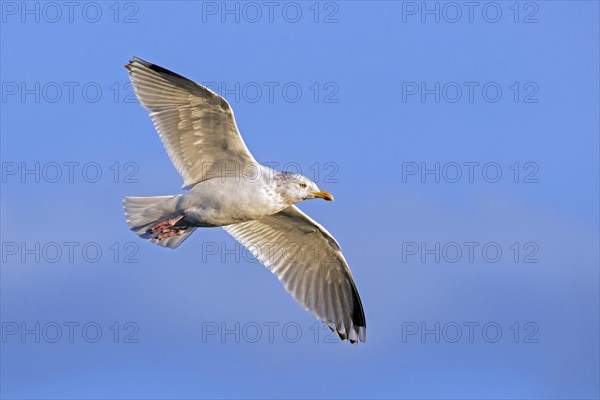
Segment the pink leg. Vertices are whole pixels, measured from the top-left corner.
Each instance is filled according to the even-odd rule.
[[[175,230],[171,229],[166,229],[168,230],[163,230],[162,232],[157,238],[159,241],[167,238],[175,236],[180,235],[186,232],[186,229],[179,229]]]
[[[160,223],[151,228],[151,232],[154,233],[158,231],[161,231],[166,228],[167,230],[171,227],[175,225],[177,222],[183,218],[183,216],[182,215],[177,217]]]
[[[154,237],[159,241],[167,238],[183,234],[186,232],[187,227],[174,227],[184,216],[179,216],[172,219],[158,223],[158,224],[151,228],[150,233],[158,235]]]

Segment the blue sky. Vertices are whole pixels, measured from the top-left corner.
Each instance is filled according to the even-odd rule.
[[[482,2],[470,8],[462,2],[249,2],[95,2],[54,3],[5,1],[1,2],[1,93],[2,225],[0,394],[5,398],[589,398],[599,397],[599,158],[599,3],[590,1]],[[367,324],[367,344],[330,343],[329,332],[298,306],[273,276],[220,229],[199,230],[174,252],[140,240],[127,230],[121,206],[123,196],[180,194],[181,181],[161,145],[148,116],[133,97],[124,65],[134,54],[216,89],[230,101],[246,144],[259,161],[300,170],[337,198],[333,204],[315,200],[299,205],[338,239],[349,263],[364,304]]]

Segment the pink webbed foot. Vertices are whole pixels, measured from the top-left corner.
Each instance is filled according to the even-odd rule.
[[[167,238],[183,234],[187,231],[187,227],[183,226],[175,226],[184,216],[178,216],[178,217],[161,222],[157,224],[151,228],[147,231],[150,234],[156,239],[160,241]]]
[[[186,230],[185,228],[183,229],[167,229],[163,230],[159,236],[157,236],[157,240],[161,241],[162,240],[171,237],[183,234],[187,231]]]
[[[165,221],[162,222],[158,224],[151,228],[151,233],[155,233],[159,231],[168,230],[183,218],[183,216],[178,216],[178,217]]]

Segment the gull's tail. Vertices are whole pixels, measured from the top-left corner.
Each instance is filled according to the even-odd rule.
[[[139,236],[163,247],[176,248],[197,228],[193,227],[188,227],[183,224],[182,216],[176,207],[179,196],[134,197],[125,197],[123,201],[124,210],[129,228]]]

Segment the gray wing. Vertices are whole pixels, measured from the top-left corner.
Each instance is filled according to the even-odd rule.
[[[256,165],[254,159],[244,143],[237,128],[232,109],[226,100],[210,90],[164,68],[135,57],[125,66],[129,71],[130,79],[139,101],[149,112],[155,127],[172,162],[184,180],[183,187],[188,188],[199,182],[219,175],[220,171],[241,171],[246,165]]]
[[[320,320],[337,332],[341,339],[348,339],[353,343],[360,339],[363,343],[366,339],[366,322],[361,301],[348,266],[335,239],[320,225],[293,205],[278,213],[258,220],[230,225],[223,228],[243,245],[278,278],[298,303]]]

